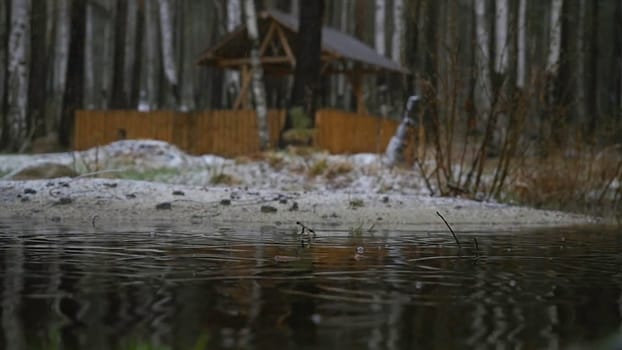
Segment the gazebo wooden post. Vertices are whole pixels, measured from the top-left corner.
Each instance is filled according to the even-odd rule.
[[[233,108],[234,110],[243,109],[249,109],[250,107],[248,95],[252,73],[251,69],[249,69],[248,65],[243,65],[240,67],[242,84],[238,95],[236,98]]]
[[[351,73],[347,74],[348,79],[351,85],[355,95],[356,101],[356,110],[357,114],[369,114],[365,103],[364,90],[364,82],[360,71],[355,70]]]

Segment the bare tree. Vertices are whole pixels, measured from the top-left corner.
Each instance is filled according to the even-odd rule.
[[[11,21],[9,37],[8,54],[8,71],[7,122],[8,126],[7,135],[7,141],[8,149],[14,151],[20,150],[27,137],[28,131],[27,115],[28,109],[28,98],[30,55],[30,18],[31,4],[30,0],[12,0],[11,5]]]
[[[259,32],[257,22],[257,18],[254,0],[244,0],[244,6],[246,18],[247,31],[252,43],[251,56],[252,84],[252,88],[255,105],[255,109],[257,114],[258,129],[260,144],[260,149],[264,150],[269,147],[269,133],[267,117],[267,108],[266,95],[263,77],[263,70],[260,58],[260,53]]]

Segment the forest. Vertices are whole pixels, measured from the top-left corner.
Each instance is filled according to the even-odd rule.
[[[436,144],[457,140],[459,135],[488,135],[498,154],[509,134],[518,142],[533,141],[536,152],[545,153],[552,146],[566,148],[568,141],[604,145],[613,143],[621,137],[620,119],[622,107],[622,3],[614,0],[469,0],[447,1],[415,0],[337,0],[324,2],[323,24],[350,34],[406,67],[412,74],[401,76],[370,76],[365,93],[368,111],[373,114],[399,117],[406,98],[414,93],[423,96],[421,112],[432,136],[429,141]],[[199,54],[245,21],[241,0],[12,0],[0,2],[0,114],[2,118],[2,149],[11,152],[28,151],[31,139],[45,137],[55,139],[66,148],[71,148],[72,118],[77,109],[173,109],[183,111],[230,108],[240,80],[235,73],[197,65]],[[339,76],[323,79],[320,104],[350,110],[354,107],[351,87]],[[271,7],[296,15],[310,2],[297,0],[257,0],[257,12]],[[266,79],[269,105],[286,107],[290,95],[281,88],[271,88],[271,79]]]

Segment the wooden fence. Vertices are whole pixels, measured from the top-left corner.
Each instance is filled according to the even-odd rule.
[[[76,112],[74,135],[74,149],[82,150],[122,139],[155,139],[169,142],[192,154],[215,154],[227,157],[252,154],[259,151],[259,142],[255,112],[251,110],[218,110],[195,112],[156,111],[144,112],[125,110],[81,110]],[[399,122],[372,116],[355,114],[333,109],[320,109],[316,115],[316,132],[313,146],[334,153],[359,153],[364,152],[379,153],[384,151],[390,139],[394,134]],[[268,117],[271,145],[277,145],[279,133],[285,122],[285,110],[269,110]],[[423,133],[411,132],[405,156],[411,161],[415,154],[415,140],[419,139],[418,145],[423,145]]]

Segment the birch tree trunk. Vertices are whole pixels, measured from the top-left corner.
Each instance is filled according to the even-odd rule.
[[[550,14],[549,43],[549,49],[546,64],[546,70],[548,74],[555,75],[558,73],[561,48],[562,21],[561,19],[563,0],[552,0]]]
[[[138,109],[141,111],[148,111],[158,108],[159,88],[159,74],[160,61],[158,33],[158,12],[156,0],[144,0],[144,8],[145,14],[144,27],[143,44],[141,64],[141,76],[140,80],[141,84],[140,88]]]
[[[17,151],[26,140],[28,132],[27,127],[28,98],[30,55],[30,18],[31,4],[30,0],[12,0],[11,5],[11,27],[9,36],[8,55],[8,75],[7,118],[8,134],[7,141],[8,149],[12,151]]]
[[[404,32],[404,0],[393,0],[393,29],[391,50],[392,50],[391,56],[394,61],[402,65],[402,59],[401,55],[402,49],[402,44]]]
[[[195,21],[201,13],[193,8],[198,5],[193,0],[184,0],[181,5],[178,20],[178,29],[182,38],[179,43],[180,48],[179,67],[180,81],[179,85],[180,89],[180,96],[179,111],[186,111],[195,110],[196,104],[194,99],[195,89],[195,76],[200,75],[196,68],[196,58],[194,57],[200,48],[197,50],[194,43],[198,37],[195,32],[195,28],[200,27]]]
[[[233,102],[237,93],[240,89],[240,76],[239,72],[233,71],[226,71],[224,82],[223,107]],[[227,9],[226,28],[229,33],[241,24],[241,0],[227,0]]]
[[[269,133],[267,117],[267,110],[266,95],[263,77],[263,70],[260,58],[260,53],[259,32],[257,22],[257,17],[255,7],[254,0],[244,0],[246,19],[246,24],[249,37],[252,43],[251,54],[252,86],[253,94],[257,116],[259,138],[261,151],[269,148]]]
[[[527,28],[527,0],[519,0],[518,14],[517,43],[517,67],[516,86],[522,89],[525,87],[527,72],[526,68],[527,48],[527,40],[526,36]]]
[[[488,17],[486,13],[486,0],[475,0],[476,30],[476,88],[474,94],[476,108],[479,116],[478,121],[478,129],[483,130],[483,120],[482,116],[486,115],[490,112],[492,97],[492,88],[490,68],[490,55],[489,42],[490,40],[488,23]]]
[[[496,73],[504,74],[507,72],[509,51],[508,42],[508,22],[509,4],[508,0],[496,0],[495,13],[495,69]]]
[[[346,78],[344,74],[340,74],[337,80],[338,100],[340,100],[343,109],[347,111],[351,103],[351,94],[348,90],[348,86],[346,83]],[[339,27],[342,32],[347,33],[348,31],[348,19],[352,9],[354,7],[351,0],[343,0],[341,8],[341,15]]]
[[[385,0],[375,0],[375,26],[374,43],[376,51],[380,54],[384,56],[386,52],[385,31],[386,8],[386,4]]]
[[[125,0],[126,12],[126,18],[125,33],[123,45],[123,80],[122,85],[124,101],[125,105],[130,105],[134,98],[134,81],[136,66],[136,44],[138,24],[137,22],[138,6],[138,0]]]
[[[5,114],[5,100],[4,98],[6,89],[5,88],[7,67],[6,54],[6,45],[3,44],[7,42],[7,28],[8,30],[7,21],[7,1],[0,1],[0,116],[0,141],[2,141],[3,129],[4,128],[6,115]]]
[[[171,88],[174,99],[174,105],[177,106],[179,101],[178,84],[178,77],[173,45],[174,30],[173,23],[173,18],[170,4],[170,0],[159,0],[160,27],[162,54],[162,62],[165,76]]]
[[[48,102],[46,121],[46,133],[54,132],[57,133],[60,124],[63,108],[63,103],[67,78],[67,67],[69,55],[69,49],[71,34],[71,0],[57,0],[55,3],[55,20],[56,24],[54,41],[52,70],[50,75],[51,83],[51,95]]]

